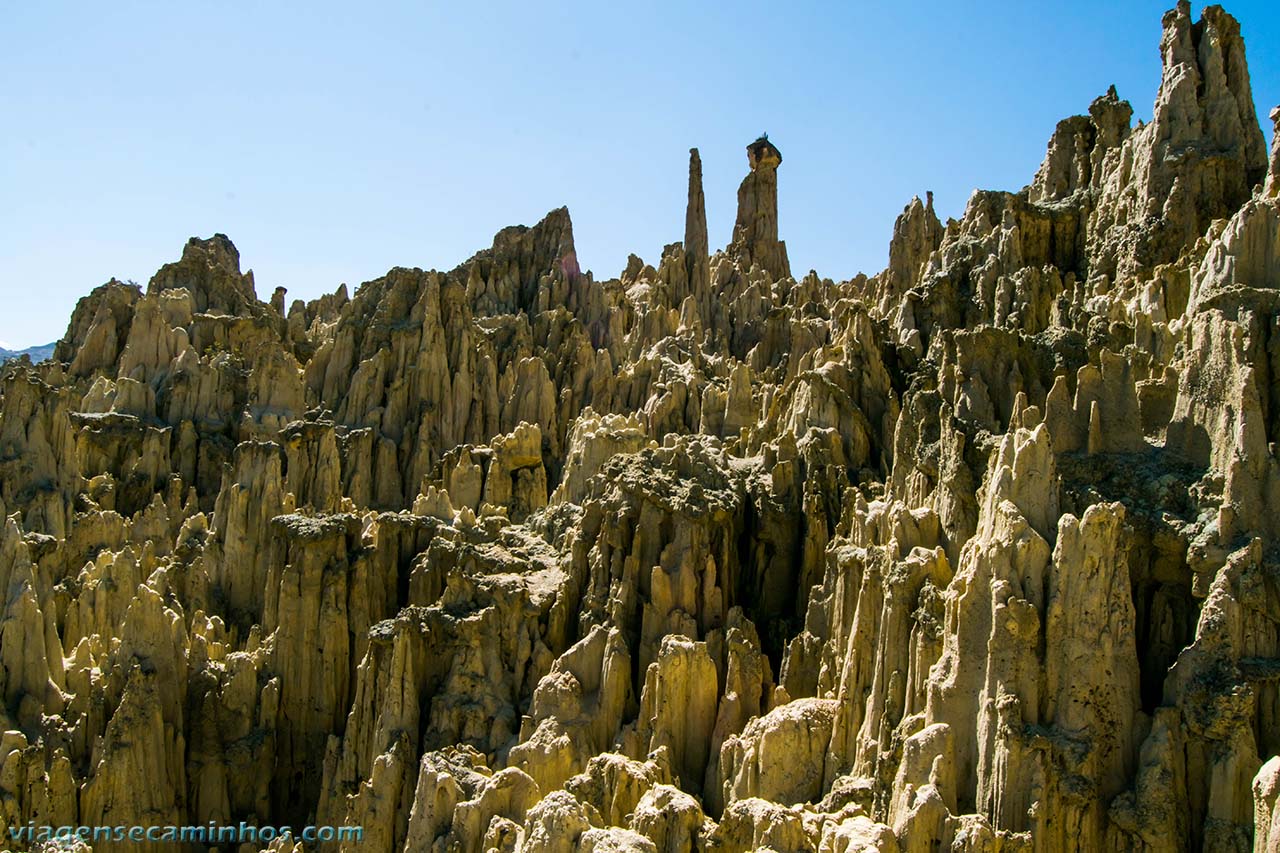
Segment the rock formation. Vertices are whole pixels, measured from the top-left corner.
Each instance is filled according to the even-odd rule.
[[[791,277],[785,246],[779,239],[777,184],[778,179],[777,170],[782,160],[782,154],[764,135],[746,147],[750,170],[738,189],[738,208],[731,251],[739,257],[744,266],[757,265],[774,280]]]
[[[930,193],[911,201],[893,226],[887,270],[847,281],[792,276],[778,221],[779,150],[764,137],[751,143],[731,243],[710,254],[699,151],[691,150],[684,238],[652,265],[633,256],[619,278],[600,281],[578,267],[569,212],[498,232],[491,246],[447,273],[398,267],[354,290],[287,305],[282,287],[263,302],[229,238],[194,239],[144,287],[110,281],[80,300],[50,361],[11,360],[0,383],[0,812],[8,826],[124,824],[360,825],[362,839],[319,843],[319,851],[777,851],[1280,850],[1280,398],[1280,112],[1269,158],[1256,119],[1239,25],[1216,6],[1195,23],[1185,2],[1164,17],[1163,76],[1151,123],[1137,126],[1114,88],[1053,130],[1042,166],[1021,192],[975,191],[961,220],[938,221]],[[313,849],[295,840],[242,844],[238,851]],[[110,853],[135,844],[98,839],[78,848]]]

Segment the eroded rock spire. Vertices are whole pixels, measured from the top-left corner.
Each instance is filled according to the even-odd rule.
[[[690,148],[688,196],[686,216],[684,245],[686,254],[686,266],[690,289],[695,293],[703,292],[707,288],[709,278],[708,257],[709,248],[704,194],[702,183],[702,166],[699,153],[697,148]]]
[[[1151,124],[1131,128],[1131,107],[1112,89],[1055,131],[1041,168],[1025,191],[975,191],[961,219],[940,223],[927,193],[909,203],[893,228],[888,267],[872,277],[791,280],[778,230],[777,149],[763,136],[749,147],[733,243],[709,258],[700,157],[691,150],[685,244],[669,244],[655,268],[633,255],[620,277],[598,281],[578,266],[568,210],[498,232],[492,245],[449,272],[402,268],[311,302],[262,302],[229,239],[194,240],[143,289],[112,280],[81,300],[51,361],[9,363],[0,376],[0,831],[51,825],[359,825],[364,836],[322,844],[324,852],[848,851],[1280,850],[1280,454],[1280,149],[1254,151],[1238,28],[1214,6],[1194,25],[1184,4],[1166,19],[1166,76]]]
[[[1121,276],[1143,274],[1160,264],[1174,261],[1183,248],[1202,235],[1214,219],[1226,219],[1248,199],[1267,172],[1267,151],[1254,108],[1244,43],[1237,20],[1218,6],[1207,6],[1198,22],[1192,22],[1190,4],[1183,1],[1164,15],[1161,44],[1162,76],[1150,123],[1132,131],[1114,157],[1093,158],[1100,168],[1093,182],[1101,192],[1090,222],[1090,272]],[[1108,141],[1106,132],[1097,135],[1103,149]]]
[[[1271,198],[1280,195],[1280,105],[1270,111],[1270,117],[1274,125],[1272,144],[1268,173],[1264,189],[1264,196]]]
[[[777,169],[783,157],[774,144],[763,136],[746,146],[750,171],[740,185],[738,192],[738,208],[733,237],[732,249],[748,266],[753,263],[765,270],[775,279],[790,277],[790,269],[785,245],[778,237]]]

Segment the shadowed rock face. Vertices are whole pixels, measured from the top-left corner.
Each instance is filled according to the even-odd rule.
[[[6,364],[0,389],[0,813],[8,824],[360,824],[364,840],[320,845],[323,851],[996,851],[1280,849],[1280,197],[1280,141],[1263,151],[1238,24],[1215,6],[1194,23],[1185,3],[1164,17],[1163,76],[1152,123],[1136,128],[1114,88],[1055,129],[1042,167],[1022,192],[975,192],[961,221],[938,222],[929,194],[911,201],[893,226],[887,270],[845,282],[791,277],[777,222],[778,150],[753,142],[731,245],[710,255],[698,151],[691,151],[684,241],[602,283],[578,267],[568,211],[498,233],[491,247],[448,273],[404,268],[311,302],[262,301],[228,238],[195,239],[143,289],[113,281],[80,300],[51,361]]]

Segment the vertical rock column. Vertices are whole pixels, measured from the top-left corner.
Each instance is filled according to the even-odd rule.
[[[785,244],[778,239],[777,169],[782,159],[780,151],[763,136],[747,147],[748,159],[751,170],[741,183],[738,192],[738,208],[731,249],[747,269],[753,264],[760,266],[775,280],[791,276]]]
[[[315,516],[283,515],[271,520],[272,541],[270,570],[267,578],[263,625],[271,632],[268,642],[268,669],[280,679],[279,744],[273,789],[276,810],[291,818],[303,818],[319,796],[324,752],[329,735],[342,733],[350,704],[352,641],[348,608],[351,589],[351,561],[360,544],[360,520],[354,515]]]
[[[1280,105],[1270,111],[1270,117],[1274,124],[1274,128],[1268,172],[1265,182],[1263,194],[1265,198],[1275,198],[1280,196]]]
[[[697,297],[706,293],[709,281],[709,247],[704,195],[702,183],[702,166],[698,149],[690,148],[688,198],[684,239],[686,268],[690,291]]]
[[[241,442],[235,449],[231,465],[224,472],[213,515],[212,533],[204,559],[212,586],[226,606],[224,615],[233,627],[246,627],[261,620],[265,597],[264,583],[270,570],[271,518],[294,510],[294,498],[287,490],[281,467],[280,446],[272,442]]]

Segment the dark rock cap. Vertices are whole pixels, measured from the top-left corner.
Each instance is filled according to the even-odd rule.
[[[762,166],[775,168],[782,162],[782,155],[778,148],[768,140],[767,134],[763,134],[747,146],[749,165],[753,171]]]

